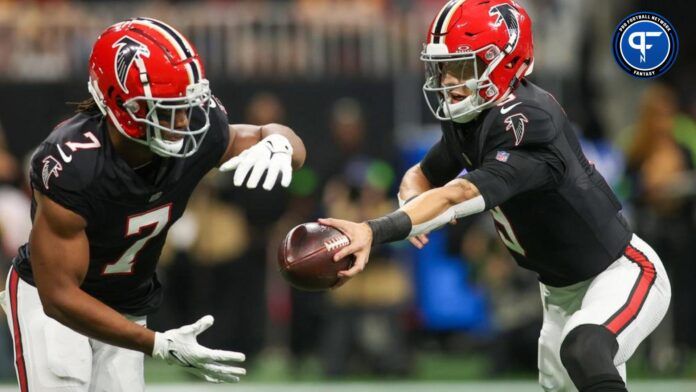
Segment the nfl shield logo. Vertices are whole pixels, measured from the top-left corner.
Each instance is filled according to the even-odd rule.
[[[496,155],[496,160],[500,161],[501,162],[507,162],[508,159],[510,154],[508,152],[502,151],[498,151]]]

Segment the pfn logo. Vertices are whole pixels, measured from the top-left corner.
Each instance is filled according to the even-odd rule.
[[[631,48],[639,50],[641,54],[640,58],[640,62],[643,63],[646,61],[646,50],[651,48],[654,46],[651,44],[646,44],[646,37],[657,37],[662,36],[663,33],[658,31],[650,31],[646,32],[640,31],[642,32],[634,32],[629,35],[628,40],[629,45]],[[636,37],[639,41],[639,43],[636,43]]]
[[[662,75],[673,65],[676,60],[679,42],[676,32],[672,24],[660,15],[649,12],[640,12],[628,16],[618,25],[613,38],[613,49],[615,60],[625,71],[635,77],[642,78],[652,78]]]

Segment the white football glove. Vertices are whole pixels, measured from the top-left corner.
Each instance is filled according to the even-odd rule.
[[[292,167],[291,160],[293,152],[293,148],[288,140],[285,136],[278,134],[273,134],[266,137],[256,144],[221,165],[219,171],[225,171],[236,170],[233,179],[234,186],[241,186],[250,170],[251,174],[246,184],[247,188],[252,189],[256,188],[264,172],[267,172],[263,187],[266,190],[271,190],[275,184],[279,174],[281,174],[281,186],[288,187],[292,178]]]
[[[246,359],[244,354],[236,352],[210,349],[201,345],[197,341],[197,336],[213,324],[214,318],[208,314],[195,323],[161,333],[156,331],[152,358],[163,360],[170,364],[175,364],[183,367],[188,371],[210,382],[239,382],[239,375],[246,375],[245,368],[231,366],[229,362],[242,362]]]

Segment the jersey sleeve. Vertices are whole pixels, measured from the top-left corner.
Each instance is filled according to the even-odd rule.
[[[550,114],[538,106],[524,102],[520,102],[516,105],[512,105],[503,113],[505,107],[490,109],[494,111],[484,126],[485,138],[482,148],[484,155],[495,149],[506,148],[510,149],[517,148],[532,148],[547,145],[557,137],[559,133]]]
[[[537,150],[519,150],[500,150],[492,152],[485,157],[481,167],[462,176],[464,178],[476,185],[484,199],[486,210],[497,206],[514,196],[532,190],[553,186],[560,179],[563,168],[561,162],[552,154]]]
[[[529,191],[554,186],[560,182],[564,171],[563,161],[550,145],[558,133],[549,114],[539,108],[527,106],[523,103],[505,115],[500,114],[492,118],[483,144],[481,164],[479,168],[462,176],[477,186],[485,201],[487,209],[495,207],[516,195]]]
[[[462,164],[457,161],[452,155],[446,144],[444,135],[441,140],[436,143],[428,152],[420,163],[421,169],[428,180],[433,186],[438,187],[442,186],[457,176],[463,169]]]
[[[46,196],[63,207],[76,213],[84,218],[88,223],[93,213],[92,203],[85,191],[88,174],[76,167],[83,163],[75,159],[65,162],[60,155],[57,145],[45,142],[39,146],[31,158],[30,175],[30,182],[33,190]]]
[[[229,123],[226,111],[217,98],[213,96],[212,99],[213,104],[211,105],[209,117],[210,123],[210,128],[203,142],[201,149],[206,161],[206,165],[210,170],[218,165],[229,144]]]

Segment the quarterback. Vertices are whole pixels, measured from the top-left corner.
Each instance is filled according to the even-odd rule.
[[[661,260],[652,248],[633,233],[621,213],[621,205],[608,185],[584,155],[563,109],[553,96],[527,79],[533,68],[532,24],[525,10],[512,0],[475,1],[453,0],[446,3],[431,23],[421,57],[427,69],[423,91],[433,114],[442,124],[442,137],[419,163],[405,173],[399,191],[400,209],[384,217],[360,223],[331,219],[319,220],[343,230],[352,242],[334,256],[337,261],[350,254],[357,255],[354,267],[342,273],[343,282],[366,267],[371,245],[409,238],[418,248],[427,244],[426,234],[452,220],[488,210],[493,217],[500,238],[519,265],[538,273],[545,318],[538,342],[539,383],[545,391],[626,391],[625,364],[642,340],[655,329],[667,311],[672,291]]]
[[[162,290],[155,271],[168,229],[183,213],[196,184],[212,169],[235,170],[233,184],[255,188],[265,173],[264,190],[273,188],[280,176],[281,186],[289,186],[293,168],[301,167],[305,158],[304,144],[290,128],[278,124],[256,125],[229,124],[224,108],[212,94],[199,55],[187,39],[172,27],[156,19],[136,18],[110,26],[97,38],[90,57],[88,88],[92,98],[79,105],[77,114],[57,126],[37,149],[31,161],[32,211],[33,226],[28,243],[21,247],[14,261],[0,302],[6,313],[13,339],[16,371],[21,391],[144,391],[143,359],[145,354],[184,368],[212,382],[235,382],[246,371],[238,365],[245,359],[242,353],[210,349],[197,344],[197,336],[213,324],[212,315],[205,316],[193,324],[159,333],[146,328],[146,316],[158,308],[162,300]]]

